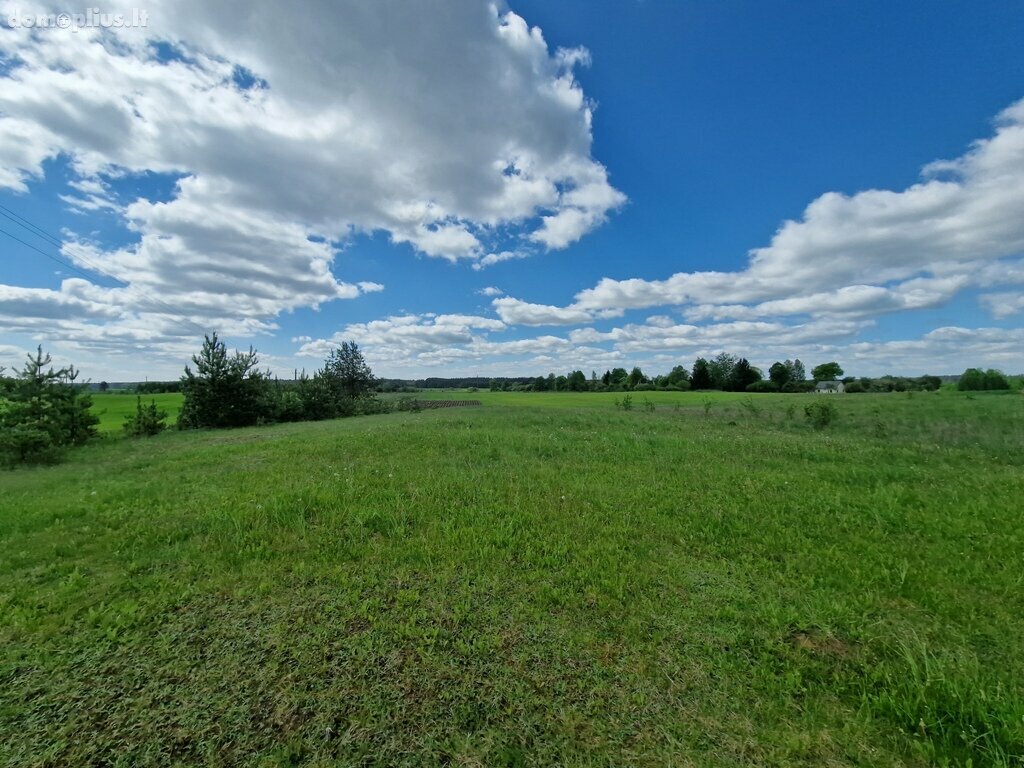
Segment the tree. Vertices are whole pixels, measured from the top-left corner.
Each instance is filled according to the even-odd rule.
[[[104,393],[109,390],[109,384],[105,381],[101,381],[98,386],[99,390]]]
[[[709,369],[711,381],[711,388],[723,390],[728,388],[729,383],[732,378],[733,369],[738,361],[736,357],[723,352],[716,356],[709,364]]]
[[[837,379],[842,376],[844,372],[838,363],[833,361],[816,366],[812,370],[812,377],[818,381],[832,381]]]
[[[665,383],[670,386],[678,386],[685,382],[689,382],[689,375],[685,367],[681,365],[678,365],[673,367],[669,373],[665,378]]]
[[[787,363],[780,362],[776,362],[771,365],[769,369],[769,380],[780,389],[788,383],[791,379],[791,366],[786,364],[790,362],[788,360]]]
[[[258,371],[258,355],[252,347],[245,353],[237,351],[232,355],[228,354],[225,344],[219,340],[217,333],[205,336],[202,350],[191,358],[196,370],[186,366],[181,382],[184,399],[178,422],[179,428],[233,427],[254,425],[267,416],[268,383],[266,376]]]
[[[800,360],[787,360],[784,362],[776,362],[769,369],[769,378],[780,390],[788,384],[801,382],[805,380],[806,376],[804,366]]]
[[[749,386],[756,382],[761,381],[762,375],[758,369],[751,366],[746,358],[741,358],[733,365],[726,388],[730,391],[746,391]]]
[[[992,369],[986,371],[976,368],[969,368],[961,375],[958,381],[958,390],[964,391],[1003,390],[1009,389],[1009,380],[999,371]]]
[[[627,378],[627,383],[631,388],[647,382],[647,378],[638,366],[632,369]]]
[[[691,385],[693,390],[703,390],[712,388],[712,383],[710,367],[708,361],[703,358],[698,358],[694,364],[691,376]]]
[[[51,356],[43,353],[40,345],[35,356],[29,355],[24,368],[17,372],[14,380],[5,380],[3,388],[4,394],[0,399],[0,462],[7,464],[28,461],[52,461],[57,459],[66,447],[80,445],[95,436],[98,419],[91,411],[92,400],[75,381],[79,374],[72,365],[58,369],[53,369]]]
[[[157,407],[155,400],[151,400],[150,404],[145,407],[142,403],[141,396],[137,396],[137,406],[135,414],[126,416],[123,428],[127,434],[134,437],[151,436],[158,434],[166,428],[167,412]]]
[[[570,391],[585,391],[588,389],[587,380],[584,373],[580,370],[576,370],[571,373],[568,378],[568,387]]]
[[[371,370],[355,342],[347,341],[341,343],[339,347],[332,349],[325,362],[322,372],[329,382],[337,397],[354,401],[367,396],[373,392],[374,378]]]

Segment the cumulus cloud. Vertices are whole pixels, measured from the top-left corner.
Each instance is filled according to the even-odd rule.
[[[118,31],[116,42],[95,29],[72,34],[18,30],[0,39],[0,52],[19,62],[5,76],[0,94],[0,127],[6,137],[0,184],[23,191],[25,179],[42,175],[44,159],[64,151],[84,177],[115,170],[173,172],[194,175],[202,190],[214,190],[225,207],[295,222],[342,237],[348,230],[382,231],[426,254],[452,260],[482,257],[497,225],[522,224],[535,234],[552,228],[541,216],[582,215],[589,223],[540,237],[558,248],[583,235],[625,200],[609,183],[605,168],[591,157],[591,109],[572,71],[589,60],[584,50],[550,52],[542,33],[513,12],[485,3],[316,3],[295,14],[262,4],[231,2],[216,5],[185,1],[150,3],[147,28]],[[253,73],[262,87],[242,87],[237,72]],[[178,55],[160,57],[153,40],[172,46]]]
[[[493,286],[489,286],[480,289],[476,292],[480,295],[488,297],[494,297],[503,295],[504,291],[501,289]]]
[[[953,161],[932,163],[924,168],[920,182],[900,191],[868,190],[850,196],[830,191],[810,203],[799,220],[785,221],[767,246],[753,249],[746,269],[734,272],[705,271],[674,274],[662,280],[606,278],[576,295],[573,309],[633,309],[669,305],[690,305],[693,318],[777,316],[791,314],[868,314],[935,306],[966,287],[1021,280],[1018,258],[1024,250],[1024,168],[1024,104],[1021,100],[997,116],[994,136],[977,142],[962,156]]]
[[[610,185],[606,169],[591,156],[591,107],[573,73],[590,60],[585,49],[551,51],[541,31],[504,7],[485,3],[315,2],[298,15],[264,3],[157,2],[149,3],[146,28],[76,31],[14,29],[0,37],[0,129],[0,188],[23,194],[57,156],[66,159],[74,175],[62,199],[73,211],[120,216],[137,241],[117,249],[72,239],[64,255],[80,263],[82,256],[136,290],[107,292],[104,301],[119,301],[120,319],[104,319],[126,333],[145,332],[153,295],[204,327],[224,316],[266,330],[279,313],[381,290],[380,283],[337,276],[336,247],[360,233],[380,232],[426,256],[483,266],[531,254],[536,233],[548,231],[547,219],[572,211],[590,222],[545,243],[561,248],[599,224],[626,198]],[[117,199],[113,183],[153,173],[177,180],[167,200]],[[41,310],[71,299],[39,296]],[[28,1],[17,6],[22,13],[44,10]],[[109,337],[119,329],[109,328],[94,335]],[[13,6],[1,3],[5,18]]]
[[[995,318],[1000,319],[1008,317],[1024,312],[1024,292],[1015,292],[1009,291],[984,294],[979,297],[981,302]]]
[[[584,310],[529,303],[511,297],[495,298],[492,303],[500,317],[506,322],[513,325],[535,326],[554,325],[577,325],[588,322],[592,319],[592,314]]]

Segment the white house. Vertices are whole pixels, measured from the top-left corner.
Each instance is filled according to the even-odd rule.
[[[821,394],[827,394],[844,393],[846,389],[842,381],[823,381],[816,384],[815,392]]]

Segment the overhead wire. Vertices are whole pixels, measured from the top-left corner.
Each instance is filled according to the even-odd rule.
[[[165,309],[169,315],[177,321],[190,327],[204,336],[209,331],[181,314],[178,309],[112,273],[107,269],[96,264],[77,249],[70,247],[58,238],[19,214],[0,203],[0,215],[18,225],[49,244],[66,252],[98,274],[121,283],[125,288],[130,287],[132,292],[157,306]],[[52,254],[20,238],[0,227],[0,233],[12,239],[30,249],[90,280],[94,277],[67,260]]]

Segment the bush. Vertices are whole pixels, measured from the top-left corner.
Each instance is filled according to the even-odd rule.
[[[91,397],[78,385],[74,383],[79,373],[71,366],[55,370],[51,367],[51,355],[44,355],[40,346],[35,356],[30,355],[24,368],[12,379],[5,379],[0,397],[0,464],[8,466],[22,462],[51,463],[61,459],[65,448],[83,444],[95,436],[98,419],[91,411]]]
[[[137,406],[136,413],[126,417],[123,426],[124,431],[132,437],[152,436],[157,434],[167,428],[166,419],[168,414],[164,411],[157,408],[155,401],[151,401],[149,405],[143,406],[140,395],[137,399]]]
[[[823,429],[833,423],[838,418],[838,410],[832,402],[821,399],[806,406],[804,410],[806,419],[810,425],[817,429]]]
[[[180,384],[185,398],[178,419],[178,428],[213,428],[250,426],[267,420],[272,398],[268,378],[256,369],[258,358],[251,346],[248,353],[236,352],[229,357],[225,344],[214,334],[205,337],[203,346],[199,354],[191,357],[196,369],[195,374],[187,365]]]
[[[855,380],[845,385],[845,393],[862,393],[866,392],[865,386],[859,381]]]
[[[957,384],[959,391],[1009,390],[1009,382],[1005,375],[999,371],[992,369],[986,371],[976,368],[969,368],[961,376]]]
[[[771,393],[779,391],[779,387],[775,382],[768,380],[761,380],[749,384],[746,388],[746,392],[759,393]]]
[[[807,393],[813,391],[816,385],[814,381],[790,381],[784,385],[781,391],[785,393]]]

